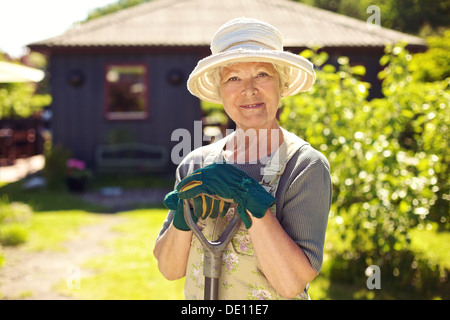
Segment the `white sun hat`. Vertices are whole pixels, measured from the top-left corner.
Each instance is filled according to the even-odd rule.
[[[216,103],[222,103],[222,99],[218,96],[217,83],[214,83],[211,72],[218,67],[232,63],[249,62],[265,62],[288,67],[287,87],[283,92],[283,97],[291,96],[301,92],[309,90],[315,82],[315,74],[312,63],[306,59],[302,57],[283,50],[283,36],[276,28],[265,22],[251,18],[237,18],[226,23],[215,33],[211,42],[211,55],[199,61],[197,65],[190,75],[187,83],[188,89],[194,96],[206,101]]]

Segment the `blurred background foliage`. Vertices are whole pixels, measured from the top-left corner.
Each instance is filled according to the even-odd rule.
[[[442,26],[449,26],[450,4],[449,0],[437,0],[433,1],[425,0],[406,1],[390,0],[291,0],[338,13],[364,21],[368,18],[368,14],[367,10],[370,5],[377,5],[382,13],[381,24],[384,27],[412,34],[418,34],[422,36],[428,36]],[[110,13],[153,0],[119,0],[115,2],[102,7],[97,8],[91,11],[85,21],[91,20]]]
[[[431,38],[429,51],[412,56],[405,48],[405,43],[387,47],[379,63],[385,68],[380,73],[384,98],[368,100],[369,84],[359,80],[366,70],[361,66],[351,66],[347,57],[340,57],[337,68],[326,63],[327,53],[308,50],[301,53],[315,63],[317,82],[310,91],[283,100],[283,108],[280,118],[281,125],[303,138],[327,156],[330,162],[333,187],[333,199],[327,236],[326,252],[329,262],[329,280],[358,284],[365,283],[365,269],[372,264],[380,266],[383,271],[383,283],[394,290],[410,288],[426,295],[438,290],[450,292],[448,277],[450,266],[425,258],[411,247],[411,232],[416,229],[433,228],[446,232],[450,231],[449,210],[450,193],[448,180],[450,158],[449,153],[448,127],[450,123],[450,79],[445,71],[450,65],[450,57],[443,47],[449,45],[448,31],[443,38]]]
[[[418,34],[422,36],[428,36],[432,32],[442,26],[449,26],[450,6],[450,2],[446,0],[435,0],[437,1],[421,0],[408,1],[400,0],[325,0],[292,0],[338,13],[365,21],[369,16],[367,11],[370,5],[375,5],[380,8],[381,16],[381,26],[392,29],[412,34]]]
[[[52,100],[51,96],[48,92],[47,86],[48,78],[38,84],[29,82],[21,83],[0,83],[0,119],[8,119],[27,118],[38,112],[42,111],[44,107],[49,106]],[[45,69],[47,62],[46,58],[42,54],[33,52],[27,57],[28,61],[27,65],[40,69]],[[16,60],[10,61],[11,60],[7,55],[0,52],[0,61],[22,64],[20,61]]]

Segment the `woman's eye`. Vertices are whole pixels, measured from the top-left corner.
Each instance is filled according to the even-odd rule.
[[[226,81],[232,82],[233,81],[237,81],[238,79],[238,77],[234,76],[235,77],[231,77]]]
[[[269,75],[265,72],[260,72],[258,75],[258,77],[261,77],[259,78],[264,77]]]

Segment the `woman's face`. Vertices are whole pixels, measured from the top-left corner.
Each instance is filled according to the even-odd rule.
[[[232,65],[224,68],[220,74],[219,92],[221,96],[224,108],[227,113],[236,124],[238,128],[245,130],[250,129],[271,129],[277,127],[276,115],[281,97],[280,94],[280,86],[279,75],[271,63],[255,62],[246,62]]]

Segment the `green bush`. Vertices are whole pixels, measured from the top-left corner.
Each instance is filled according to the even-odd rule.
[[[369,85],[358,78],[366,71],[362,66],[351,67],[347,58],[341,56],[338,68],[323,63],[328,59],[326,54],[306,50],[303,54],[316,64],[317,82],[310,91],[283,100],[283,110],[280,117],[281,125],[302,137],[327,156],[330,162],[333,188],[333,198],[328,231],[331,239],[340,239],[340,243],[335,242],[326,244],[331,263],[330,274],[332,279],[354,283],[365,284],[365,269],[372,264],[380,266],[384,273],[383,277],[394,289],[409,286],[423,291],[442,286],[440,272],[432,272],[434,267],[420,261],[410,249],[409,230],[428,221],[436,221],[441,229],[449,230],[450,222],[448,218],[449,191],[448,176],[449,170],[448,139],[450,79],[428,83],[416,81],[408,69],[412,56],[405,50],[404,45],[388,46],[385,55],[380,62],[386,68],[379,74],[383,81],[384,99],[367,100]]]
[[[0,245],[7,246],[14,246],[26,242],[28,238],[28,225],[33,213],[31,207],[23,203],[15,202],[9,202],[8,198],[5,196],[0,199]]]
[[[27,118],[40,111],[51,103],[51,96],[47,94],[42,95],[35,93],[35,86],[30,83],[0,83],[0,119],[11,118]]]
[[[4,246],[15,246],[23,243],[28,240],[28,230],[27,226],[19,223],[9,223],[11,224],[1,225],[0,228],[0,243]]]
[[[391,137],[398,142],[399,147],[395,151],[396,159],[395,163],[405,179],[401,185],[405,188],[406,195],[402,199],[411,205],[410,212],[414,213],[414,222],[418,223],[426,217],[432,221],[436,221],[441,229],[450,230],[449,210],[450,192],[450,185],[448,181],[450,158],[448,151],[450,146],[448,133],[450,120],[450,77],[440,81],[428,82],[417,81],[408,70],[408,66],[413,57],[401,46],[387,48],[387,53],[381,62],[389,64],[381,76],[383,80],[383,91],[386,98],[374,101],[374,107],[384,108],[386,111],[390,110],[391,115],[395,120],[391,122],[393,129]]]
[[[412,74],[414,79],[417,80],[431,82],[443,80],[450,77],[450,30],[445,30],[441,36],[435,35],[427,38],[427,43],[429,48],[426,52],[415,54],[411,62],[408,67]]]
[[[71,151],[66,147],[62,145],[56,145],[48,150],[45,155],[45,166],[43,172],[47,182],[47,187],[52,190],[65,189],[65,179],[67,168],[67,162],[71,155]]]

